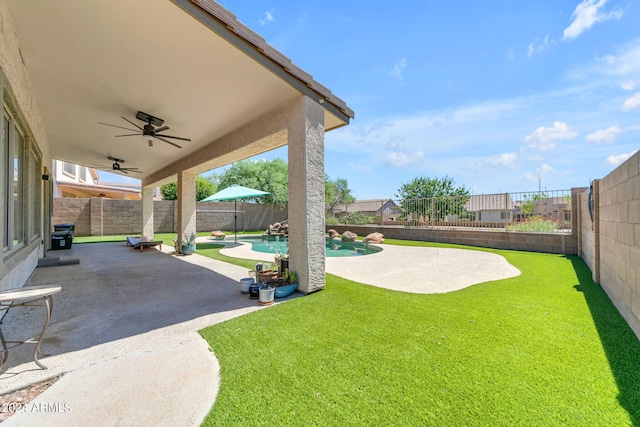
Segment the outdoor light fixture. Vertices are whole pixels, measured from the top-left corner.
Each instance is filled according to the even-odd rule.
[[[143,138],[148,141],[149,148],[153,146],[153,139],[154,139],[153,135],[144,133],[146,134],[143,134]]]

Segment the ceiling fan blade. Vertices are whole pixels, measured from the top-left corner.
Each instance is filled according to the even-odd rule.
[[[136,169],[139,169],[137,168],[121,168],[120,170],[126,173],[127,172],[142,173],[142,171]]]
[[[161,126],[163,127],[156,128],[154,132],[156,133],[165,131],[170,129],[170,127],[168,126]]]
[[[144,129],[131,121],[123,116],[120,117],[125,120],[131,124],[135,127],[142,131],[144,131]]]
[[[181,140],[187,141],[191,141],[191,139],[180,137],[168,135],[158,135],[165,138],[169,138]],[[154,136],[158,136],[157,134]]]
[[[125,128],[125,127],[109,124],[108,123],[98,122],[98,124],[104,125],[117,128],[123,129],[131,131],[136,131],[136,129]]]
[[[120,137],[135,136],[139,136],[143,134],[139,133],[136,133],[134,134],[129,134],[117,135],[114,137]]]
[[[162,141],[174,146],[178,148],[182,148],[182,147],[170,141],[164,139],[164,137],[161,137],[157,135],[155,135],[155,139],[156,138]]]

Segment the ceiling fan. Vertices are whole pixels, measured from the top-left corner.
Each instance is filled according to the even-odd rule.
[[[136,114],[136,118],[146,123],[143,127],[139,126],[123,116],[120,117],[138,129],[129,128],[106,123],[98,122],[100,124],[127,130],[131,131],[136,133],[129,134],[117,135],[115,136],[117,137],[137,136],[142,135],[144,139],[148,142],[149,146],[152,147],[154,138],[160,140],[178,148],[182,148],[181,146],[169,140],[166,138],[187,141],[191,141],[191,139],[175,136],[160,133],[170,129],[168,126],[163,126],[164,120],[158,118],[146,113],[140,111]]]
[[[137,168],[129,168],[123,167],[120,165],[126,161],[110,156],[109,155],[108,159],[114,162],[110,169],[106,167],[98,166],[97,168],[102,170],[109,171],[123,172],[123,173],[127,174],[130,172],[139,173],[143,173]]]

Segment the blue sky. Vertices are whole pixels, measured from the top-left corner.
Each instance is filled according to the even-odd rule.
[[[224,0],[218,2],[350,106],[357,116],[349,126],[325,134],[325,170],[331,178],[345,178],[358,199],[393,197],[400,186],[418,176],[441,177],[447,175],[476,194],[497,192],[537,190],[540,179],[543,189],[562,189],[588,185],[591,179],[603,177],[640,147],[640,4],[637,0],[531,1],[412,1],[404,2],[370,1],[260,1]],[[285,147],[259,157],[267,159],[287,156]]]

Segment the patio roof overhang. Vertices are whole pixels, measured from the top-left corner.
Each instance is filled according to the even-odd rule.
[[[52,158],[89,166],[106,164],[108,155],[126,160],[126,167],[138,167],[143,173],[135,176],[147,184],[167,182],[175,176],[174,170],[162,171],[181,159],[195,156],[224,136],[244,127],[278,107],[305,95],[324,106],[325,131],[345,125],[354,115],[345,103],[292,63],[215,2],[207,0],[115,0],[92,2],[81,0],[50,1],[46,0],[5,0],[18,37],[23,61],[28,73]],[[181,150],[157,140],[151,148],[142,137],[114,137],[127,131],[98,124],[102,122],[131,128],[120,116],[141,124],[134,117],[139,110],[163,119],[171,129],[166,133],[191,138],[191,142],[180,142]],[[287,144],[287,137],[275,135],[246,150],[229,153],[213,166],[227,163]]]

